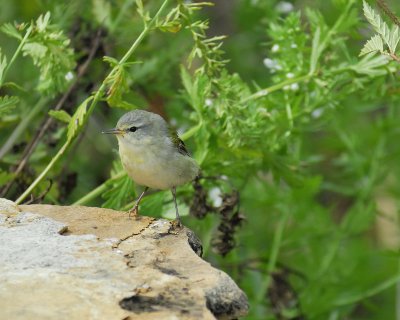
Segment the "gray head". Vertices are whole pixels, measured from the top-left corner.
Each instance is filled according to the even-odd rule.
[[[168,135],[168,126],[165,120],[157,114],[142,110],[134,110],[123,115],[119,120],[115,128],[107,131],[103,131],[103,133],[111,134],[115,134],[120,142],[137,143],[146,142],[151,139],[158,138],[162,138]]]

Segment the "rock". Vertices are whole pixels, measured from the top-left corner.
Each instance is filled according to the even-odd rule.
[[[129,220],[126,213],[113,210],[75,206],[69,207],[42,205],[17,206],[0,198],[0,319],[142,319],[233,319],[246,315],[248,308],[247,298],[228,275],[214,268],[198,256],[201,251],[201,244],[193,232],[187,229],[173,230],[169,221],[143,217]]]
[[[0,214],[7,215],[15,215],[19,213],[19,209],[17,205],[12,201],[8,200],[9,199],[0,198]]]

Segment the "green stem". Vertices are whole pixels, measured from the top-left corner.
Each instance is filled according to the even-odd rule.
[[[23,119],[13,131],[9,138],[7,140],[1,148],[0,151],[0,159],[11,149],[15,142],[25,131],[28,126],[30,125],[32,120],[41,109],[45,106],[47,102],[47,98],[41,98],[37,103]]]
[[[397,274],[392,277],[380,283],[376,286],[369,289],[366,289],[361,292],[359,292],[352,294],[350,293],[344,296],[339,296],[339,298],[331,302],[332,305],[338,307],[353,304],[374,296],[385,290],[389,289],[399,283],[400,279],[400,274]]]
[[[246,102],[251,100],[255,100],[259,98],[263,97],[275,91],[277,91],[283,88],[288,85],[299,82],[308,80],[314,76],[313,72],[312,74],[308,74],[300,77],[292,78],[277,84],[261,90],[241,100],[243,101],[240,102]]]
[[[201,122],[200,121],[197,125],[191,128],[181,135],[181,139],[184,141],[188,140],[191,137],[202,127],[203,123]]]
[[[53,158],[47,166],[35,180],[15,202],[16,204],[20,204],[30,193],[37,185],[47,174],[54,165],[63,154],[69,145],[68,141],[67,141]]]
[[[87,203],[94,199],[100,195],[108,189],[107,184],[122,177],[122,176],[126,173],[122,171],[120,172],[110,179],[106,181],[97,187],[80,199],[73,203],[73,205],[82,205]]]
[[[83,121],[81,126],[78,128],[76,133],[73,139],[68,139],[52,160],[50,162],[44,170],[16,201],[17,204],[21,203],[32,191],[41,181],[55,164],[61,157],[64,153],[68,147],[79,134],[79,133],[87,122],[97,103],[103,96],[106,86],[107,80],[114,75],[114,74],[122,64],[124,64],[130,57],[150,30],[152,26],[157,20],[159,16],[163,10],[166,6],[169,0],[165,0],[155,15],[151,20],[145,27],[141,33],[124,56],[122,57],[117,66],[114,67],[102,83],[100,87],[96,92]]]
[[[7,73],[11,66],[14,62],[18,56],[22,49],[24,45],[27,40],[33,29],[32,26],[30,26],[27,31],[24,37],[20,43],[18,47],[10,61],[4,70],[2,78],[0,80],[0,88],[3,84],[3,80],[5,79]]]
[[[284,230],[289,216],[289,210],[285,209],[281,218],[278,224],[274,236],[271,251],[268,261],[266,277],[262,283],[259,292],[258,298],[257,300],[261,303],[266,295],[269,286],[271,281],[271,275],[274,270],[276,265],[281,244]]]

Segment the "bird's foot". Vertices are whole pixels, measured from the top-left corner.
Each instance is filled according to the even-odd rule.
[[[138,207],[136,204],[133,208],[128,211],[128,216],[130,220],[132,217],[136,219],[137,217],[138,219],[139,212]]]
[[[183,225],[180,220],[181,219],[176,219],[170,222],[170,227],[168,233],[173,234],[178,234],[180,230],[184,229],[183,228]]]

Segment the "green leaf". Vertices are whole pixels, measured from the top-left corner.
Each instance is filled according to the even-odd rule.
[[[44,32],[47,27],[48,27],[50,20],[50,12],[45,12],[47,13],[43,16],[44,15],[40,15],[36,22],[36,26],[39,32]]]
[[[42,93],[53,95],[58,92],[65,90],[71,79],[70,75],[75,66],[74,56],[73,51],[70,47],[70,41],[57,26],[50,24],[50,13],[48,12],[44,15],[40,15],[38,19],[29,25],[31,32],[22,47],[23,55],[31,57],[35,66],[39,68],[40,71],[37,89]],[[25,30],[27,25],[20,25],[16,28],[10,24],[7,24],[2,27],[2,31],[8,35],[21,41],[23,38],[20,32]]]
[[[92,0],[92,11],[97,23],[101,25],[104,25],[108,27],[111,25],[111,19],[112,15],[111,8],[111,2],[103,0]]]
[[[1,116],[10,112],[16,105],[19,101],[19,98],[15,96],[3,96],[5,97],[0,97],[0,116]]]
[[[400,39],[399,30],[399,28],[396,24],[392,29],[389,35],[388,46],[391,53],[395,53],[396,49]]]
[[[15,26],[10,23],[5,23],[0,29],[2,32],[11,37],[15,38],[22,41],[23,37],[16,28]]]
[[[110,66],[115,67],[115,72],[104,81],[107,86],[107,97],[106,99],[109,106],[123,108],[131,110],[137,107],[135,105],[124,101],[123,96],[129,89],[127,82],[127,76],[126,67],[140,62],[138,62],[119,64],[119,62],[113,58],[109,57],[105,57],[102,59],[110,64]]]
[[[1,52],[1,48],[0,50],[0,83],[2,83],[2,81],[5,68],[6,70],[7,64],[7,60],[6,56],[3,56]]]
[[[0,185],[3,186],[12,179],[15,175],[14,173],[10,173],[0,170]]]
[[[363,3],[364,14],[365,16],[376,32],[380,34],[382,38],[385,43],[389,48],[390,53],[395,53],[396,48],[399,41],[399,29],[396,25],[390,32],[390,30],[387,24],[375,10],[364,0]]]
[[[369,53],[379,51],[377,52],[383,53],[383,43],[382,39],[380,35],[375,35],[369,40],[367,42],[364,46],[360,53],[360,56],[364,55]]]
[[[387,66],[389,60],[387,56],[381,56],[383,55],[375,56],[371,55],[373,54],[368,54],[361,59],[358,63],[349,67],[352,70],[359,74],[363,74],[374,77],[384,75],[388,73]]]
[[[69,123],[71,120],[71,116],[64,110],[50,110],[48,113],[50,116],[60,121],[65,123]]]
[[[142,214],[147,215],[154,216],[158,216],[162,215],[164,211],[163,209],[165,200],[169,194],[169,191],[160,191],[160,192],[144,197],[141,203],[141,207],[140,210]]]
[[[123,171],[121,161],[118,159],[113,161],[110,179],[105,182],[107,189],[102,195],[102,198],[106,200],[102,205],[102,207],[110,208],[120,210],[129,203],[135,200],[136,196],[136,193],[134,189],[134,183],[130,177],[125,174],[121,175],[121,171]]]
[[[84,118],[87,112],[87,106],[89,103],[93,98],[94,97],[89,97],[83,102],[81,104],[77,109],[69,122],[67,136],[68,140],[72,140],[75,135],[84,122]]]
[[[316,30],[315,30],[312,42],[312,48],[310,62],[310,73],[312,73],[315,71],[318,61],[318,60],[323,48],[321,47],[320,42],[320,29],[318,26]]]
[[[123,206],[132,201],[135,200],[134,184],[132,180],[129,176],[125,175],[120,178],[109,183],[107,181],[106,184],[109,189],[103,193],[102,197],[107,200],[102,204],[102,207],[115,209],[118,210],[122,209]]]

